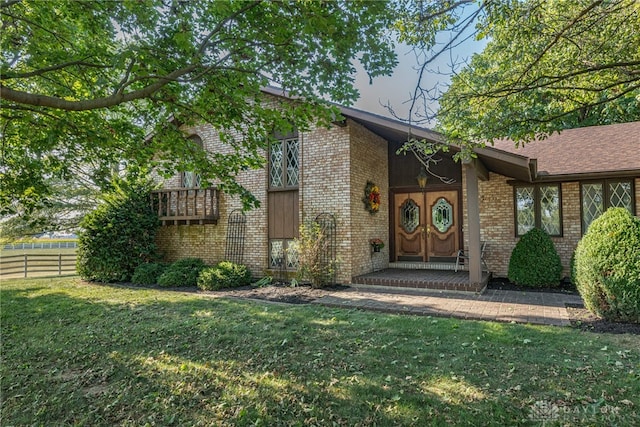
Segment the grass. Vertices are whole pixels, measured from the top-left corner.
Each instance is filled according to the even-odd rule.
[[[440,425],[638,425],[640,421],[640,336],[627,335],[599,335],[566,328],[522,325],[385,314],[311,306],[291,306],[209,297],[202,294],[88,284],[74,277],[2,281],[1,289],[2,361],[1,365],[2,425],[213,425],[220,426],[293,425],[385,426]]]

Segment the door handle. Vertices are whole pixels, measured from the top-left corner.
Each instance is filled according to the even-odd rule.
[[[431,233],[431,229],[429,225],[425,226],[427,227],[423,226],[421,228],[422,235],[426,233],[427,237],[429,237]]]

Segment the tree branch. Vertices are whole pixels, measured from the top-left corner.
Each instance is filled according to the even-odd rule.
[[[23,78],[28,78],[42,75],[49,72],[54,71],[60,70],[65,68],[78,65],[83,66],[95,68],[101,68],[105,69],[110,67],[104,65],[91,63],[83,61],[72,61],[61,64],[55,65],[25,73],[10,73],[5,72],[2,76],[2,80],[18,79]]]
[[[85,111],[111,107],[128,102],[149,97],[166,85],[182,76],[191,72],[197,68],[197,65],[193,64],[189,66],[157,78],[156,82],[142,89],[126,93],[116,93],[107,97],[86,100],[72,101],[56,97],[45,95],[32,94],[27,92],[15,90],[0,84],[0,98],[22,104],[47,107],[69,111]]]
[[[585,9],[580,12],[577,16],[561,29],[559,33],[557,33],[552,41],[545,46],[545,47],[520,75],[516,82],[520,82],[524,77],[546,54],[552,47],[556,45],[565,33],[570,29],[574,27],[579,20],[588,15],[589,12],[601,4],[603,0],[597,0],[590,5]]]

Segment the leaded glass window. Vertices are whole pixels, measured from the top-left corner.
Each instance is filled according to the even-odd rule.
[[[516,235],[520,236],[525,234],[531,229],[536,227],[543,230],[552,236],[558,236],[562,235],[561,201],[561,193],[560,186],[556,184],[550,185],[540,185],[520,186],[515,188],[515,203]]]
[[[298,139],[292,139],[286,141],[287,153],[287,186],[298,186],[298,175],[299,171],[298,158],[299,146]]]
[[[271,239],[270,241],[269,262],[270,268],[279,269],[294,270],[298,268],[298,255],[295,249],[295,246],[292,239]]]
[[[550,235],[561,235],[560,213],[559,186],[542,186],[539,188],[540,198],[540,218],[541,228]]]
[[[184,172],[183,175],[183,187],[188,188],[198,188],[201,186],[200,181],[201,183],[201,179],[200,175],[193,172]]]
[[[522,235],[535,227],[535,210],[534,187],[524,187],[516,188],[516,211],[517,231],[517,235]]]
[[[599,183],[593,184],[582,184],[582,209],[583,231],[586,231],[591,222],[602,214],[604,210],[603,184]]]
[[[281,268],[284,264],[285,260],[284,241],[282,240],[270,240],[270,268]]]
[[[271,146],[270,165],[270,187],[283,187],[283,153],[281,144],[275,144]]]
[[[299,155],[300,145],[297,133],[294,132],[287,135],[280,135],[279,139],[271,145],[270,156],[269,155],[270,164],[269,168],[270,188],[289,188],[293,189],[299,186]]]
[[[286,265],[287,269],[294,270],[298,268],[298,253],[296,250],[296,246],[292,244],[294,240],[286,240],[287,247],[286,254]]]
[[[590,224],[606,210],[611,207],[621,207],[626,209],[632,214],[634,214],[634,194],[633,181],[630,179],[626,180],[610,180],[581,183],[582,209],[582,232],[586,232]]]
[[[182,173],[182,187],[187,188],[199,188],[201,185],[201,175],[191,171],[186,171]],[[203,143],[201,138],[197,135],[193,135],[189,137],[189,141],[193,143],[195,150],[201,150],[203,147]]]
[[[622,181],[620,182],[610,182],[608,186],[609,190],[609,205],[612,207],[621,207],[626,208],[629,212],[633,213],[633,203],[632,188],[631,181]]]
[[[407,199],[403,204],[400,209],[400,222],[403,229],[408,233],[413,233],[419,225],[420,217],[420,209],[418,205],[411,199]]]

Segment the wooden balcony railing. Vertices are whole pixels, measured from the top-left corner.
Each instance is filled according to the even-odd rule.
[[[217,188],[213,187],[207,188],[191,188],[169,189],[156,190],[152,192],[152,205],[163,225],[194,224],[216,224],[219,218],[219,193]]]

